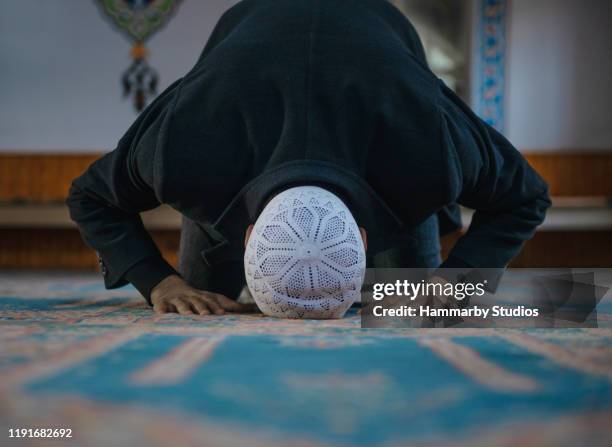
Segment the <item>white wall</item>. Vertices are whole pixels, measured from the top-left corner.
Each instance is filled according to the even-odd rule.
[[[103,18],[94,0],[3,0],[0,20],[0,151],[105,151],[111,149],[136,116],[130,101],[121,96],[120,76],[130,63],[130,42]],[[160,73],[160,91],[177,78],[181,76],[193,65],[220,15],[236,1],[230,0],[184,0],[168,25],[149,40],[150,63]]]
[[[510,0],[510,11],[507,73],[506,134],[518,148],[543,150],[612,149],[612,0]]]
[[[129,100],[121,98],[120,75],[129,65],[130,42],[103,18],[93,0],[3,0],[0,18],[0,151],[105,151],[113,148],[116,142],[136,116]],[[521,149],[612,149],[612,0],[510,0],[510,12],[507,73],[506,134]],[[162,89],[192,66],[219,17],[235,0],[184,0],[169,24],[149,41],[150,63],[160,73]]]

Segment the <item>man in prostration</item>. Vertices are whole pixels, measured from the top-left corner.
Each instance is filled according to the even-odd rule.
[[[235,301],[246,282],[263,312],[277,316],[327,318],[340,317],[358,296],[365,265],[380,267],[503,268],[514,258],[542,221],[550,203],[545,182],[502,135],[478,118],[428,67],[419,37],[406,17],[386,0],[243,0],[223,14],[193,69],[172,84],[142,113],[113,150],[92,164],[72,185],[67,203],[85,241],[97,251],[106,287],[115,288],[131,282],[156,311],[207,315],[247,311],[249,306]],[[142,223],[139,213],[166,204],[183,214],[178,272],[164,260]],[[476,210],[471,223],[444,261],[440,259],[440,236],[460,227],[457,204]]]

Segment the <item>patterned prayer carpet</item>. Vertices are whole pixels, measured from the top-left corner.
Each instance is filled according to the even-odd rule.
[[[0,281],[0,445],[62,445],[57,441],[8,438],[8,428],[71,428],[73,436],[65,445],[202,446],[402,446],[406,445],[505,446],[612,445],[612,329],[490,329],[362,330],[356,312],[338,321],[298,321],[274,319],[261,316],[186,317],[154,314],[132,288],[105,291],[97,275],[2,274]]]

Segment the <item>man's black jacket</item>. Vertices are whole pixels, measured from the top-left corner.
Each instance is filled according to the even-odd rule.
[[[210,264],[241,258],[245,226],[254,221],[265,199],[275,191],[292,184],[323,184],[338,192],[348,202],[359,224],[368,230],[370,251],[379,251],[398,243],[396,236],[456,202],[476,210],[471,226],[453,249],[443,267],[504,267],[518,253],[523,242],[531,237],[550,204],[545,183],[503,136],[484,123],[427,68],[418,36],[406,18],[385,0],[244,0],[224,13],[193,69],[163,92],[137,119],[114,150],[95,162],[72,186],[67,204],[86,242],[99,253],[107,288],[132,282],[146,298],[159,281],[172,272],[143,226],[138,213],[165,202],[199,224],[211,239],[211,246],[203,255]]]

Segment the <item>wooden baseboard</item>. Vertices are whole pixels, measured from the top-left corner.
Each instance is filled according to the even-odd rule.
[[[94,252],[83,243],[77,230],[71,229],[0,229],[0,269],[74,269],[95,270],[98,265]],[[550,231],[537,233],[534,238],[526,243],[521,253],[512,263],[510,267],[573,267],[612,268],[612,230],[600,231]],[[180,234],[179,230],[152,230],[152,235],[166,259],[173,265],[177,265]],[[443,256],[447,255],[459,236],[459,232],[442,239]]]
[[[547,231],[537,232],[533,238],[525,243],[521,252],[509,265],[513,268],[550,268],[554,267],[565,268],[612,268],[612,251],[607,248],[612,246],[612,230],[564,231]],[[460,231],[442,238],[442,257],[446,257],[460,236]]]
[[[531,241],[527,242],[518,257],[511,263],[511,267],[522,268],[553,267],[576,268],[612,268],[612,231],[608,230],[601,231],[554,231],[538,232]]]
[[[85,245],[77,229],[30,229],[16,228],[14,229],[0,229],[0,269],[60,269],[93,270],[99,268],[95,252]],[[180,232],[175,230],[152,230],[151,235],[167,260],[173,265],[177,265]]]

